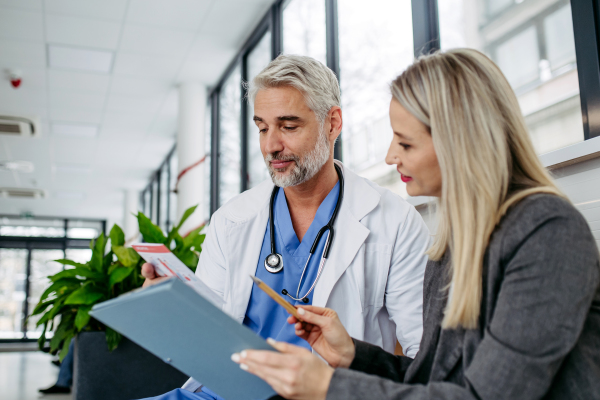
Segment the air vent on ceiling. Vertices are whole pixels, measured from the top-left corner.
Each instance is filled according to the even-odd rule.
[[[18,199],[30,198],[37,199],[46,197],[46,192],[40,189],[18,188],[12,188],[0,187],[0,197],[9,198],[20,198]]]
[[[0,135],[5,135],[27,137],[34,137],[39,135],[39,127],[37,121],[29,118],[13,116],[0,115]]]

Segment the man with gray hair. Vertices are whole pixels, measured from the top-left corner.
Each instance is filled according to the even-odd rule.
[[[313,58],[291,55],[281,55],[270,63],[248,86],[249,101],[254,102],[254,118],[260,138],[260,145],[271,179],[233,198],[212,216],[196,273],[202,281],[223,298],[223,310],[261,336],[310,348],[309,344],[295,335],[294,326],[287,323],[287,312],[253,284],[248,275],[256,276],[278,292],[294,305],[314,305],[334,309],[352,337],[378,345],[393,353],[398,340],[405,354],[413,358],[418,350],[422,329],[422,287],[429,233],[419,213],[400,197],[357,175],[333,158],[334,144],[342,129],[339,83],[331,70]],[[185,386],[158,398],[165,399],[215,399],[217,395],[191,378]],[[146,286],[160,281],[149,263],[143,266]]]

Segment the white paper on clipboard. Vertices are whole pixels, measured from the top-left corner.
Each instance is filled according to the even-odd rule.
[[[200,294],[216,306],[222,308],[223,302],[222,298],[212,290],[205,284],[180,260],[163,244],[141,243],[131,245],[144,260],[153,265],[158,275],[167,277],[174,276],[186,283],[193,288]]]

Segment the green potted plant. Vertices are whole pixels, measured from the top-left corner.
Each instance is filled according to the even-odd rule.
[[[38,343],[41,348],[46,341],[46,332],[54,332],[50,342],[50,352],[58,352],[61,360],[67,355],[72,338],[77,336],[75,356],[75,398],[95,399],[108,398],[147,397],[165,392],[164,385],[171,385],[168,381],[169,374],[177,381],[185,380],[185,376],[128,340],[123,340],[120,334],[90,317],[89,312],[95,304],[111,299],[140,287],[144,280],[140,269],[144,261],[133,249],[125,247],[124,233],[118,225],[113,225],[108,238],[102,234],[90,243],[92,254],[91,260],[84,264],[65,259],[55,260],[69,268],[49,277],[51,284],[41,297],[31,316],[42,314],[36,325],[44,327]],[[140,232],[145,243],[164,243],[185,264],[195,272],[205,235],[201,233],[203,225],[182,237],[179,232],[182,225],[195,210],[195,206],[185,211],[180,221],[166,235],[141,212],[136,215]],[[108,374],[103,380],[100,376],[101,370]]]

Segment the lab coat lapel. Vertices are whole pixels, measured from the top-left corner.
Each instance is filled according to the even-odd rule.
[[[241,323],[243,321],[251,294],[253,283],[249,276],[255,274],[269,216],[269,205],[268,201],[273,187],[271,182],[261,184],[262,188],[256,198],[246,199],[245,203],[231,207],[234,211],[227,216],[231,223],[227,228],[228,258],[228,288],[229,292],[226,297],[227,301],[226,307],[228,312]]]
[[[334,227],[335,233],[331,250],[323,270],[322,275],[315,289],[313,300],[313,305],[322,307],[326,306],[329,297],[334,286],[352,262],[360,248],[367,238],[371,231],[359,221],[378,205],[380,198],[379,193],[361,178],[351,171],[344,169],[340,161],[335,162],[343,168],[345,185],[343,201]]]

